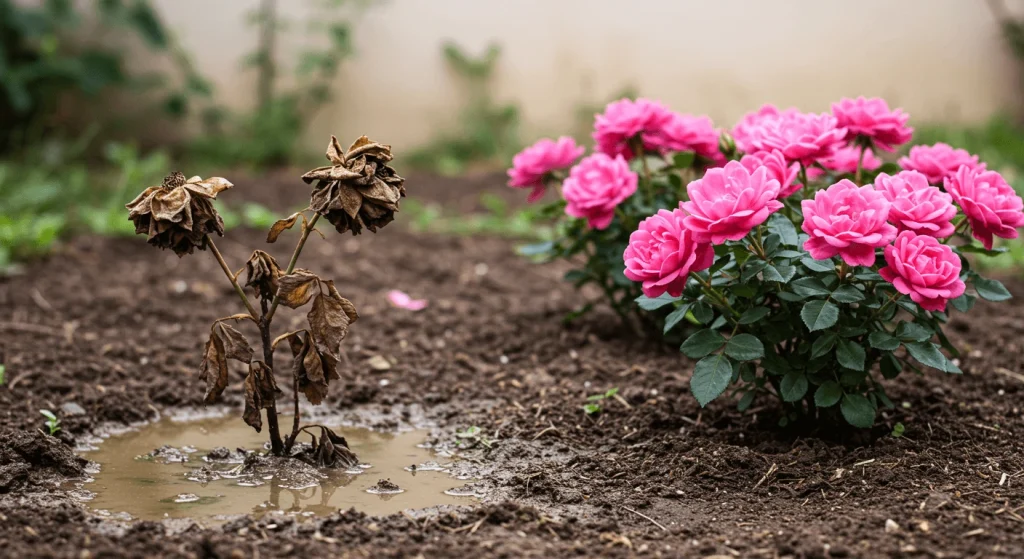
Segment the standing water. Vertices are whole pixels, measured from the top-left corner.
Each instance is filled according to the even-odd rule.
[[[393,434],[358,428],[334,428],[335,432],[346,439],[362,464],[350,470],[321,470],[294,459],[270,458],[246,461],[246,451],[258,450],[263,453],[265,437],[232,416],[186,422],[162,420],[134,431],[110,437],[84,456],[101,467],[90,482],[80,485],[90,507],[108,515],[127,515],[135,519],[193,518],[215,520],[231,515],[277,512],[301,517],[327,514],[351,508],[376,516],[446,504],[462,505],[475,503],[475,499],[453,489],[465,483],[450,476],[445,467],[438,464],[431,451],[420,446],[427,434],[423,431],[410,431]]]

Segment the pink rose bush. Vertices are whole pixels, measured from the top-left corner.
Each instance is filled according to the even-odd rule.
[[[910,142],[914,129],[906,125],[910,117],[900,109],[890,110],[886,101],[880,98],[869,98],[859,97],[855,99],[845,98],[832,105],[832,113],[837,121],[837,126],[845,128],[851,138],[859,138],[884,151],[892,151],[897,147]]]
[[[801,229],[810,236],[803,246],[815,260],[825,260],[839,254],[843,261],[852,266],[872,266],[875,261],[875,249],[887,245],[897,234],[896,228],[887,222],[890,206],[884,195],[870,186],[859,187],[851,181],[845,179],[824,190],[817,191],[813,199],[801,201],[804,219]]]
[[[546,190],[546,182],[553,172],[571,167],[585,152],[585,148],[578,146],[572,138],[564,136],[557,140],[543,139],[528,147],[513,157],[513,167],[508,170],[509,181],[508,186],[515,188],[527,188],[532,189],[527,198],[527,202],[535,202],[543,196]]]
[[[697,241],[720,244],[727,240],[739,240],[748,235],[753,228],[765,222],[770,214],[782,208],[782,204],[776,200],[780,191],[780,182],[768,176],[768,170],[763,167],[751,172],[740,162],[730,162],[723,168],[709,169],[702,179],[695,180],[686,187],[690,201],[681,203],[680,207],[688,214],[684,222]]]
[[[927,177],[917,171],[904,171],[891,176],[881,172],[875,179],[874,186],[890,202],[889,220],[900,232],[911,231],[919,235],[927,235],[938,238],[946,238],[953,234],[955,228],[951,220],[958,214],[950,195],[933,186],[929,185]]]
[[[606,229],[613,219],[616,207],[636,191],[638,178],[630,169],[622,155],[618,155],[613,158],[601,153],[596,153],[584,159],[570,170],[569,176],[563,184],[563,195],[566,201],[565,213],[573,217],[586,219],[588,226],[594,229]]]
[[[908,296],[925,310],[932,311],[945,311],[948,301],[962,296],[967,287],[960,277],[962,267],[960,259],[948,245],[941,244],[935,237],[915,234],[911,231],[904,231],[897,236],[894,244],[886,246],[884,255],[887,266],[880,269],[879,273],[886,281],[891,282],[898,292]]]
[[[624,255],[626,277],[635,282],[642,282],[643,294],[654,299],[666,293],[679,298],[688,280],[688,274],[708,269],[714,260],[714,252],[710,244],[697,242],[692,232],[683,224],[687,214],[678,209],[671,211],[663,209],[639,223],[638,229],[631,234]]]
[[[900,158],[898,162],[901,168],[920,172],[926,176],[931,184],[941,185],[946,178],[951,177],[964,165],[972,169],[984,169],[985,165],[975,156],[962,149],[956,149],[942,142],[929,146],[915,146],[910,149],[907,156]]]
[[[673,112],[666,105],[645,99],[615,101],[595,118],[593,152],[577,162],[582,150],[567,139],[539,142],[519,155],[509,173],[511,186],[538,190],[561,183],[562,199],[540,208],[538,214],[554,220],[550,240],[522,248],[523,254],[565,259],[580,264],[565,276],[578,287],[592,285],[621,320],[639,331],[662,333],[694,361],[689,388],[702,407],[727,394],[743,411],[762,398],[777,398],[781,406],[779,425],[806,419],[839,420],[864,428],[872,426],[880,407],[890,406],[883,384],[906,368],[933,368],[953,375],[961,371],[944,351],[956,352],[941,333],[950,312],[968,312],[978,297],[995,302],[1011,297],[1002,283],[979,275],[968,259],[995,254],[995,238],[1015,239],[1024,223],[1024,201],[999,174],[988,170],[974,154],[943,144],[912,146],[897,166],[886,152],[905,148],[912,134],[908,115],[881,99],[857,97],[836,102],[828,115],[766,105],[744,116],[727,134],[719,133],[710,118]],[[575,317],[593,307],[593,301],[571,315]]]
[[[1024,203],[1021,199],[999,173],[964,165],[951,177],[947,177],[944,182],[946,190],[963,210],[969,223],[973,236],[981,242],[987,250],[993,249],[993,236],[1015,240],[1018,236],[1017,228],[1024,226]]]

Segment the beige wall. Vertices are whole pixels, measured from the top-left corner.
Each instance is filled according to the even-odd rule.
[[[338,101],[321,112],[309,137],[318,146],[329,132],[347,138],[363,133],[401,147],[428,140],[439,127],[449,126],[457,110],[460,90],[441,58],[440,43],[451,38],[472,52],[480,52],[492,39],[504,47],[495,87],[501,99],[518,101],[523,109],[525,137],[565,132],[572,122],[572,111],[580,102],[597,102],[628,85],[683,112],[707,113],[719,123],[731,124],[739,115],[766,102],[823,111],[839,96],[880,95],[909,111],[916,120],[982,120],[1001,108],[1017,108],[1020,92],[1015,66],[1001,43],[997,24],[982,0],[386,0],[366,12],[356,33],[358,57],[347,63],[338,84]],[[258,6],[258,0],[156,0],[156,4],[176,32],[197,57],[200,68],[214,79],[223,101],[240,108],[252,104],[252,73],[241,70],[239,58],[254,47],[255,30],[243,23],[244,14]],[[308,0],[279,0],[282,12],[300,21],[308,11]],[[293,49],[308,39],[296,24],[284,39],[285,49]]]

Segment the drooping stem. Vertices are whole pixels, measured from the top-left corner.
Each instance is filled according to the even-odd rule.
[[[270,323],[267,317],[267,304],[266,300],[261,300],[261,306],[262,312],[259,322],[259,326],[264,356],[264,361],[272,378],[274,375],[274,358],[270,330]],[[273,454],[278,455],[284,454],[285,450],[281,437],[276,406],[276,396],[266,409],[268,428],[271,444],[271,450]]]
[[[289,262],[289,263],[284,275],[291,274],[294,270],[297,262],[305,243],[313,229],[320,215],[319,213],[314,213],[313,217],[304,226],[300,237]],[[266,320],[269,326],[279,304],[279,298],[276,294],[266,315]]]
[[[293,375],[293,402],[294,406],[292,430],[290,435],[285,442],[285,452],[286,454],[290,453],[296,440],[300,430],[299,388],[297,375]]]
[[[255,309],[249,300],[244,291],[238,283],[223,257],[211,238],[207,235],[206,241],[211,251],[217,260],[226,276],[243,302],[246,308],[255,321],[261,316]]]

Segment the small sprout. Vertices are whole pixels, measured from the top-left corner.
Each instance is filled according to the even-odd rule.
[[[52,436],[61,430],[60,421],[54,413],[49,410],[44,409],[39,411],[47,420],[45,423],[49,431],[49,435]]]
[[[603,393],[592,395],[587,397],[588,402],[582,406],[583,411],[588,415],[593,415],[602,411],[602,406],[597,402],[616,397],[619,391],[617,387],[610,389]]]
[[[891,435],[895,438],[899,438],[903,436],[905,430],[905,426],[901,422],[897,422],[894,426]]]
[[[4,364],[0,364],[0,386],[3,386],[5,383],[5,366]]]
[[[493,441],[484,435],[481,428],[477,426],[471,426],[464,430],[456,432],[456,436],[459,440],[457,445],[461,448],[471,448],[477,444],[481,444],[487,448],[491,448]]]

